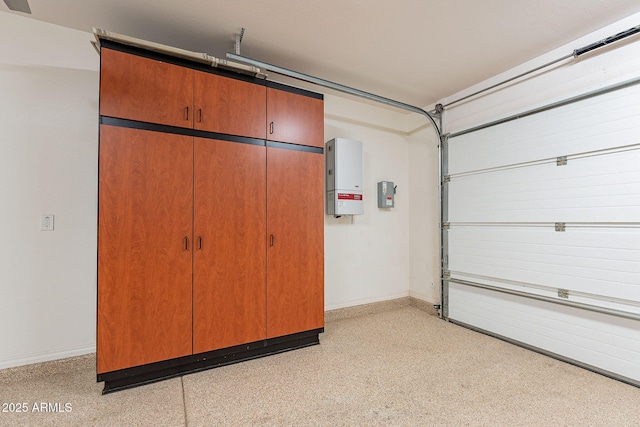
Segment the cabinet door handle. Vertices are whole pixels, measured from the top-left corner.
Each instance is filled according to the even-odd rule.
[[[201,107],[198,111],[199,111],[199,117],[198,121],[201,122],[202,122],[203,118],[203,115]]]
[[[185,109],[185,120],[189,120],[189,106],[186,106]]]
[[[184,250],[188,250],[189,248],[189,239],[186,235],[184,238]]]
[[[272,122],[274,121],[270,122],[270,134],[273,134],[274,132],[274,122]]]
[[[275,238],[273,234],[271,234],[270,237],[270,246],[273,247],[275,243]]]
[[[202,250],[203,246],[203,240],[202,236],[199,236],[198,241],[198,249],[201,250]]]

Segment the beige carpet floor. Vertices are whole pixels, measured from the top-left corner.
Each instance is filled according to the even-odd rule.
[[[95,356],[86,356],[0,371],[0,400],[5,410],[5,404],[26,403],[27,413],[0,412],[0,426],[388,426],[640,426],[640,389],[446,322],[413,307],[405,307],[389,311],[328,322],[320,345],[203,372],[102,396],[102,385],[95,382]],[[58,412],[38,412],[41,402],[48,409],[62,409]]]

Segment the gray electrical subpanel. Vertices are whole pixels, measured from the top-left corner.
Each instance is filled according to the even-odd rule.
[[[393,208],[395,205],[395,189],[394,182],[386,181],[382,181],[377,183],[378,197],[378,208]]]

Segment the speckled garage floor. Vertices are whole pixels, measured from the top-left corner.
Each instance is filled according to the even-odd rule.
[[[95,359],[93,355],[9,369],[0,371],[0,426],[187,426],[421,426],[443,425],[530,426],[640,426],[640,389],[625,384],[446,322],[413,307],[407,306],[383,312],[327,322],[320,345],[224,367],[102,396],[102,384],[95,383]]]

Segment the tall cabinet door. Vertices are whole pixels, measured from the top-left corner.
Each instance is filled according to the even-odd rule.
[[[255,145],[215,140],[195,139],[195,197],[194,308],[194,352],[198,353],[266,339],[266,250],[265,246],[266,224],[266,147]]]
[[[99,187],[98,281],[97,370],[102,373],[192,354],[192,289],[193,141],[191,137],[101,125],[100,130]]]
[[[267,303],[267,336],[270,338],[324,327],[324,262],[323,161],[323,155],[314,153],[276,148],[267,148],[267,195],[268,205],[267,250],[268,256]]]
[[[266,87],[231,78],[203,72],[195,72],[195,90],[194,94],[195,104],[195,112],[194,125],[195,129],[254,138],[265,139],[266,135],[265,123],[266,119]]]

